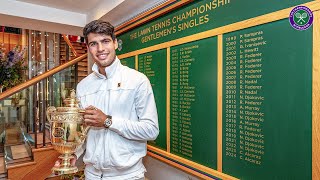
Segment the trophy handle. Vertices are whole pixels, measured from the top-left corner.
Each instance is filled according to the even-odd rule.
[[[87,135],[88,132],[90,128],[90,126],[86,125],[85,124],[83,134],[86,135]],[[79,113],[83,114],[86,110],[85,109],[81,109],[80,108]]]
[[[53,106],[49,106],[51,107],[48,107],[46,112],[47,118],[50,123],[52,122],[51,119],[51,114],[56,111],[56,108]]]
[[[82,127],[85,129],[83,131],[80,135],[80,141],[83,142],[84,142],[84,141],[86,138],[88,131],[90,128],[90,126],[86,126]]]
[[[86,126],[84,130],[84,134],[87,134],[88,130],[89,130],[90,126]]]
[[[87,135],[88,131],[90,127],[91,126],[85,125],[84,120],[83,118],[83,127],[82,125],[83,129],[83,130],[81,134],[80,135],[80,141],[83,142],[84,142],[85,139]],[[83,116],[85,112],[85,109],[79,109],[78,113],[82,114]]]

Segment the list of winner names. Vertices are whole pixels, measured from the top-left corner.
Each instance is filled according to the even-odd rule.
[[[265,119],[265,115],[263,109],[265,99],[263,91],[263,61],[264,61],[262,49],[267,46],[267,42],[264,38],[264,31],[253,31],[255,32],[244,33],[240,33],[236,35],[226,36],[224,39],[224,65],[225,69],[224,84],[224,93],[225,97],[224,104],[225,142],[224,140],[225,156],[258,165],[262,165],[265,147],[263,125]]]
[[[153,55],[151,54],[147,54],[149,55],[142,55],[138,57],[138,67],[141,72],[142,72],[150,79],[155,76],[155,71],[152,67]],[[151,79],[150,81],[151,85],[153,86],[155,85],[153,81]]]
[[[172,125],[171,134],[171,151],[174,153],[181,154],[187,157],[192,158],[193,146],[192,142],[193,138],[191,130],[192,120],[192,116],[190,111],[192,106],[196,100],[195,91],[196,87],[192,83],[192,81],[189,76],[192,65],[195,60],[193,56],[193,51],[199,48],[199,45],[191,45],[172,49],[171,54],[171,121]]]

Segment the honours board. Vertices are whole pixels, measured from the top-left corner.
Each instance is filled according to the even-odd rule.
[[[130,57],[121,59],[121,64],[125,65],[123,66],[128,66],[130,68],[135,69],[135,56]]]
[[[156,51],[143,54],[138,56],[138,70],[146,75],[149,79],[153,89],[155,99],[157,106],[158,118],[160,133],[155,141],[150,141],[149,143],[155,146],[165,150],[167,149],[166,139],[167,137],[166,124],[166,95],[167,97],[166,88],[166,82],[167,84],[166,78],[167,54],[166,49]]]
[[[293,29],[286,20],[279,21],[223,35],[223,136],[223,172],[230,174],[241,179],[307,179],[311,178],[311,160],[312,100],[312,43],[312,29],[303,32]]]
[[[206,39],[177,46],[171,47],[170,54],[171,54],[170,69],[170,136],[171,152],[178,155],[207,166],[216,169],[217,153],[217,107],[217,48],[217,37],[212,37]]]
[[[157,139],[149,143],[149,151],[162,157],[156,157],[184,170],[189,168],[191,173],[200,174],[200,178],[258,180],[277,179],[313,179],[317,165],[313,159],[319,158],[314,151],[314,139],[320,139],[318,134],[312,133],[313,126],[319,121],[319,114],[312,109],[318,109],[320,100],[312,92],[319,92],[318,78],[312,76],[316,69],[320,69],[314,62],[320,58],[314,49],[318,40],[312,27],[304,31],[298,31],[291,27],[288,18],[293,5],[307,5],[315,12],[320,10],[320,2],[304,0],[290,1],[236,1],[230,0],[214,1],[195,1],[186,6],[131,30],[120,36],[124,43],[122,52],[124,57],[135,56],[138,61],[138,70],[149,78],[153,88],[158,109],[160,133]],[[320,20],[315,15],[314,20]]]

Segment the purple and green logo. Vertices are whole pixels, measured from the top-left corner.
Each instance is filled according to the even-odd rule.
[[[300,31],[308,29],[312,24],[313,22],[313,14],[311,10],[308,7],[304,6],[298,6],[291,10],[289,18],[290,23],[293,28]]]

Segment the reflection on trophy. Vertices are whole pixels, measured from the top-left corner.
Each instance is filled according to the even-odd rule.
[[[52,169],[53,173],[58,174],[69,174],[77,172],[78,168],[75,166],[71,166],[70,161],[73,157],[72,154],[84,143],[89,126],[84,125],[84,118],[83,116],[84,110],[79,108],[78,105],[79,102],[76,98],[75,90],[71,90],[70,98],[66,98],[64,101],[65,107],[48,107],[47,112],[47,117],[50,123],[50,135],[52,144],[55,150],[62,154],[58,157],[62,160],[60,167],[53,167]]]

